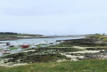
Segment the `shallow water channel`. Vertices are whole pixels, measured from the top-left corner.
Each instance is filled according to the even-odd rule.
[[[0,56],[3,56],[7,50],[7,53],[6,54],[10,53],[11,54],[17,53],[22,51],[25,50],[21,48],[20,45],[27,44],[31,45],[29,46],[34,46],[40,44],[47,44],[47,45],[51,43],[55,45],[56,44],[58,43],[55,41],[59,40],[63,40],[76,39],[83,38],[81,37],[57,37],[55,38],[41,38],[27,39],[22,39],[14,40],[0,41],[1,42],[5,42],[3,43],[7,42],[11,43],[9,44],[16,46],[14,48],[6,47],[6,45],[1,45],[0,43]]]

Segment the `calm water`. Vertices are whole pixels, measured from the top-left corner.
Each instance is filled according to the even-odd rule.
[[[9,42],[13,45],[20,46],[18,45],[27,44],[34,45],[41,44],[45,44],[54,43],[58,40],[64,40],[75,39],[84,38],[82,37],[59,37],[55,38],[42,38],[28,39],[24,39],[14,40],[4,41],[0,41],[1,42]],[[22,48],[18,47],[18,49],[12,50],[10,50],[10,54],[18,53],[22,51]],[[2,47],[2,50],[0,52],[0,56],[3,56],[4,55],[2,51],[6,48],[0,46],[1,49]]]
[[[53,43],[57,41],[58,40],[63,40],[74,39],[83,38],[81,37],[58,37],[56,38],[42,38],[28,39],[24,39],[14,40],[4,41],[0,41],[1,42],[10,42],[10,43],[15,45],[26,44],[37,44],[48,43],[46,44],[51,43]]]

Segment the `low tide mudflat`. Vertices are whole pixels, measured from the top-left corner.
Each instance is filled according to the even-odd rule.
[[[106,36],[96,34],[98,35],[92,35],[82,39],[64,40],[60,42],[60,43],[56,45],[52,45],[52,44],[45,47],[40,47],[40,46],[37,48],[31,48],[23,49],[23,51],[18,53],[6,55],[2,57],[1,56],[0,64],[1,62],[0,72],[106,72],[107,70],[107,45]]]

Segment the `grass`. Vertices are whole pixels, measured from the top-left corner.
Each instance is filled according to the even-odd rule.
[[[66,62],[56,63],[57,62],[43,63],[38,63],[22,66],[14,67],[10,68],[4,67],[0,67],[0,72],[107,72],[107,60],[84,60],[86,61],[71,62],[70,61]]]
[[[87,38],[92,39],[97,39],[101,40],[105,42],[107,42],[107,35],[95,34],[96,35],[88,36],[87,37]]]
[[[11,50],[15,50],[19,48],[13,47],[8,48]]]

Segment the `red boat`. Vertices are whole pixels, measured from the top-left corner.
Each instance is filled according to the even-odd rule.
[[[25,48],[29,48],[29,45],[23,45],[20,47]]]

